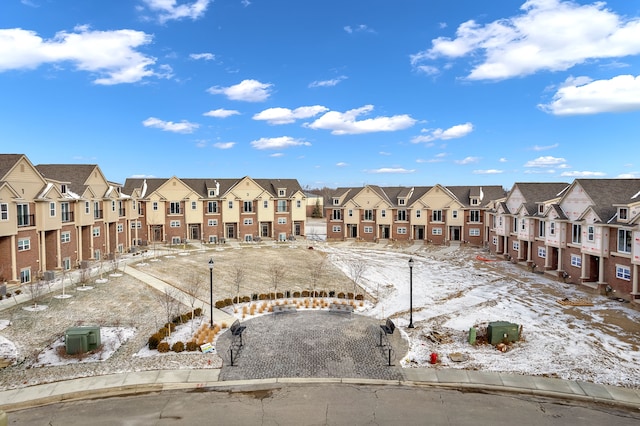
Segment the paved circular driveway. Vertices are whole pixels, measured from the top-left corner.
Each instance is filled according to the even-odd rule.
[[[389,364],[389,352],[384,337],[382,348],[380,344],[380,321],[355,314],[331,313],[324,311],[300,311],[292,313],[270,314],[242,322],[246,327],[242,337],[243,345],[240,351],[234,349],[232,367],[230,348],[233,338],[228,330],[217,339],[217,351],[224,361],[220,376],[221,381],[286,377],[337,378],[367,378],[389,380],[402,380],[403,376],[397,363],[407,354],[408,345],[397,330],[387,339],[392,349],[391,367]]]

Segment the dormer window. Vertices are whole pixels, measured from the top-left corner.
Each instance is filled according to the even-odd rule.
[[[479,204],[480,203],[479,199],[475,198],[472,198],[471,201],[471,205],[473,205],[474,206]]]
[[[67,192],[67,185],[65,184],[61,184],[61,192],[62,194],[66,194]]]
[[[333,205],[339,205],[339,199],[337,198],[333,198]]]
[[[628,209],[625,207],[620,207],[618,211],[618,218],[621,220],[628,220]]]
[[[209,188],[208,193],[209,198],[211,198],[215,197],[215,189],[210,189]]]
[[[399,204],[399,205],[404,206],[405,204],[405,199],[402,198],[398,200]]]
[[[543,204],[539,204],[538,207],[538,212],[539,214],[543,214],[544,212],[544,206]]]
[[[286,189],[280,188],[278,190],[278,196],[280,197],[284,197],[286,194]]]

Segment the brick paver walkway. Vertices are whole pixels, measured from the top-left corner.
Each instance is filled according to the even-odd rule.
[[[392,349],[392,367],[388,366],[388,351],[380,346],[380,321],[355,314],[331,313],[324,311],[299,311],[294,313],[270,314],[243,322],[246,327],[243,337],[243,346],[239,353],[234,350],[234,366],[231,366],[229,348],[232,340],[229,330],[219,337],[217,343],[217,351],[224,361],[219,380],[237,380],[294,377],[327,378],[367,378],[387,380],[403,380],[398,362],[408,352],[408,345],[401,337],[398,329],[389,339]]]

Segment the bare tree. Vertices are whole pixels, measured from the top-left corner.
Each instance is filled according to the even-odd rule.
[[[192,272],[191,276],[187,280],[183,288],[182,289],[186,296],[188,303],[191,308],[191,319],[194,320],[195,305],[196,303],[204,293],[204,282],[199,274]]]
[[[365,270],[366,266],[365,262],[359,259],[355,259],[348,262],[348,268],[350,277],[353,281],[354,287],[353,293],[355,299],[356,290],[361,280]]]
[[[278,284],[282,281],[286,274],[285,266],[280,263],[275,263],[270,266],[268,270],[271,282],[273,286],[275,294],[277,298],[277,290]]]
[[[156,299],[165,313],[167,321],[166,322],[170,324],[174,316],[176,315],[180,305],[181,304],[179,291],[175,287],[166,286],[163,292],[156,294]],[[169,336],[171,331],[169,326]]]
[[[327,262],[324,256],[314,262],[310,262],[308,265],[309,270],[309,274],[311,278],[312,288],[313,295],[315,296],[317,284],[319,283],[326,272],[327,266]]]
[[[232,280],[234,285],[235,295],[234,303],[239,302],[239,297],[240,287],[245,279],[245,270],[242,265],[233,265],[232,276]]]
[[[37,307],[44,293],[45,287],[45,282],[40,279],[34,280],[26,284],[27,290],[29,293],[33,302],[33,307]]]

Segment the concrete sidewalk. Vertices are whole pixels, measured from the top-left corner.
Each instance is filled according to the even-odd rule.
[[[52,404],[85,399],[132,395],[169,390],[202,388],[223,390],[231,388],[248,387],[255,388],[296,383],[324,383],[356,385],[427,386],[442,388],[524,394],[604,404],[640,410],[640,390],[558,379],[476,371],[432,368],[402,369],[404,380],[381,380],[357,378],[280,378],[253,380],[219,381],[220,369],[193,369],[134,372],[83,378],[33,386],[0,392],[0,409],[8,412]]]

